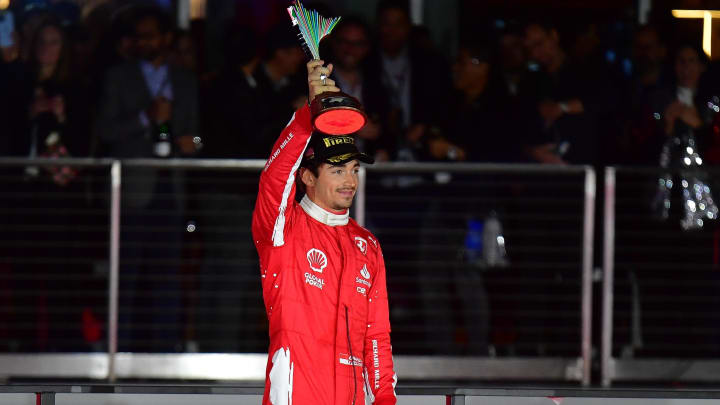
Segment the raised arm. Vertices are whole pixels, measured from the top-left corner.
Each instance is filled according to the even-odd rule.
[[[260,178],[258,197],[253,215],[252,231],[255,240],[275,246],[283,246],[285,241],[286,223],[287,219],[285,213],[294,200],[295,192],[295,175],[299,167],[312,132],[310,108],[306,105],[296,111],[292,118],[275,143]],[[326,91],[340,91],[329,78],[322,82],[321,75],[329,76],[332,70],[332,64],[325,68],[322,60],[314,60],[307,63],[309,94],[311,98]]]
[[[385,268],[382,252],[378,249],[378,271],[374,278],[372,287],[369,295],[368,330],[366,337],[364,359],[366,367],[365,390],[367,396],[371,394],[374,399],[373,405],[396,405],[395,386],[397,382],[397,377],[394,370],[390,337],[390,328]]]

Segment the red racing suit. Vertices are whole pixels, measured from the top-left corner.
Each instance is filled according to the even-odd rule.
[[[310,110],[306,105],[297,111],[275,144],[261,176],[257,201],[253,215],[252,232],[259,255],[265,308],[269,321],[270,342],[263,405],[271,405],[393,405],[397,402],[394,390],[397,378],[393,370],[385,270],[381,248],[373,234],[356,223],[347,213],[339,215],[322,209],[305,196],[299,204],[295,200],[295,176],[312,132]]]

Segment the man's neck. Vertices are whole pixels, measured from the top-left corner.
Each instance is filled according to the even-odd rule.
[[[286,76],[278,64],[275,60],[270,60],[265,62],[264,66],[268,76],[273,82],[277,82],[282,80]]]
[[[167,59],[165,55],[161,55],[151,60],[144,60],[145,62],[151,64],[154,68],[158,68],[166,64]]]
[[[335,69],[336,74],[337,74],[349,85],[353,87],[360,83],[362,79],[362,76],[359,69],[344,69],[338,65]]]
[[[349,217],[349,209],[339,212],[322,207],[316,203],[306,194],[302,199],[300,205],[306,213],[314,219],[326,225],[335,226],[347,225]]]
[[[385,58],[394,60],[403,57],[407,54],[407,46],[396,49],[389,50],[384,48],[381,52]]]
[[[463,89],[463,93],[465,96],[465,100],[468,105],[480,97],[485,91],[486,85],[486,81],[475,86]]]
[[[56,65],[52,64],[53,65],[45,65],[41,66],[39,71],[38,73],[38,77],[39,81],[49,80],[52,76],[54,71],[55,71]]]
[[[566,56],[564,52],[563,51],[559,51],[558,53],[551,63],[547,67],[547,71],[550,73],[557,73],[563,66],[565,62]]]

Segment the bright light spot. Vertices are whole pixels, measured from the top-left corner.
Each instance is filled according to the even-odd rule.
[[[693,154],[694,152],[693,148],[688,146],[686,149],[687,153],[689,154]]]
[[[702,227],[703,225],[704,224],[702,219],[697,219],[697,221],[696,222],[699,227]]]
[[[691,159],[689,157],[685,157],[684,160],[685,165],[689,166],[691,163]]]
[[[653,116],[656,120],[660,120],[661,119],[661,115],[659,113],[655,112],[653,115]]]
[[[498,236],[497,239],[497,243],[502,246],[504,246],[505,242],[505,241],[503,236]]]
[[[700,157],[696,157],[695,160],[696,164],[698,165],[702,165],[702,161],[703,162],[701,158]]]
[[[668,188],[672,188],[673,186],[673,181],[671,180],[667,180],[667,186]]]
[[[193,232],[196,230],[196,226],[194,222],[193,221],[189,221],[191,222],[188,222],[186,228],[187,232]]]
[[[687,201],[687,205],[691,212],[695,212],[696,210],[696,205],[694,201]]]
[[[4,10],[8,8],[9,6],[9,0],[0,0],[0,10]]]
[[[682,186],[685,188],[689,187],[688,186],[688,184],[687,180],[682,180]]]

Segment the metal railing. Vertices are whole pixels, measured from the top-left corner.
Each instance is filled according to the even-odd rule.
[[[510,265],[502,270],[482,269],[470,275],[470,284],[478,286],[491,280],[504,289],[496,299],[501,307],[509,301],[528,298],[545,306],[541,311],[515,310],[516,319],[525,318],[510,332],[530,336],[527,341],[500,347],[506,353],[444,353],[440,350],[429,356],[426,346],[419,346],[405,354],[395,356],[398,374],[407,379],[439,380],[458,379],[496,380],[577,381],[587,386],[590,382],[592,321],[592,275],[595,193],[595,172],[590,167],[562,167],[531,165],[443,164],[404,164],[392,163],[363,167],[353,217],[379,235],[389,268],[398,268],[399,276],[389,282],[409,293],[391,292],[391,299],[408,300],[393,316],[394,333],[398,334],[398,342],[410,341],[428,330],[414,328],[415,317],[406,310],[413,307],[414,270],[429,272],[444,268],[457,252],[466,231],[465,217],[482,216],[510,201],[517,205],[504,213]],[[266,355],[241,353],[133,353],[118,351],[118,332],[122,275],[121,228],[123,168],[148,168],[233,171],[258,173],[265,161],[209,160],[16,159],[1,158],[1,167],[54,166],[102,167],[110,169],[106,352],[86,353],[0,354],[0,377],[78,377],[98,379],[148,378],[222,380],[263,380]],[[418,218],[409,216],[404,204],[421,202],[422,219],[429,223],[422,235],[409,225]],[[471,199],[473,206],[458,215],[456,203]],[[394,251],[406,255],[408,250],[422,251],[392,263]],[[438,298],[448,309],[458,304],[446,295]],[[469,271],[466,263],[459,260],[453,274]],[[392,179],[409,178],[413,186],[398,186]],[[419,253],[432,252],[444,258],[434,262]],[[548,337],[562,341],[554,346],[541,340]],[[513,282],[525,287],[525,292],[512,291]],[[562,325],[556,328],[541,324],[548,320]],[[457,291],[458,285],[449,285],[447,291]],[[468,316],[478,316],[471,307]],[[420,245],[406,243],[406,237]],[[446,239],[435,245],[438,237]]]
[[[643,168],[607,167],[604,176],[603,295],[602,299],[601,384],[607,387],[616,382],[718,382],[720,373],[720,361],[715,359],[719,349],[716,302],[720,288],[716,275],[719,267],[720,232],[712,221],[706,221],[704,229],[684,231],[680,225],[683,209],[681,175],[673,170],[676,186],[670,200],[669,214],[664,218],[650,207],[662,173],[661,169]],[[719,174],[716,168],[705,168],[711,189],[716,192],[718,184],[712,181]]]
[[[598,389],[495,387],[463,386],[450,385],[410,386],[398,385],[396,389],[398,396],[398,405],[433,405],[496,404],[500,405],[509,403],[527,405],[555,402],[571,403],[588,403],[650,405],[663,401],[681,401],[687,404],[703,404],[720,398],[720,390],[669,390],[647,389]],[[94,404],[112,397],[113,403],[127,405],[144,404],[151,401],[155,403],[192,404],[200,402],[207,404],[257,404],[261,399],[265,387],[257,384],[233,385],[212,385],[190,384],[181,385],[101,384],[73,384],[63,385],[0,385],[0,405],[19,404],[57,405],[70,404]]]

